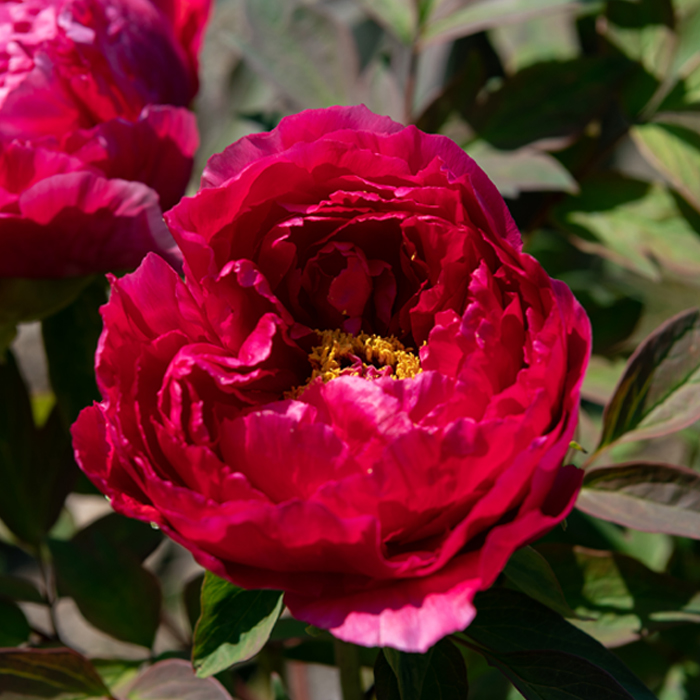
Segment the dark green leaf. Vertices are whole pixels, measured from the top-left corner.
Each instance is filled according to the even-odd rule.
[[[376,697],[377,700],[401,700],[400,692],[396,675],[386,659],[384,653],[380,652],[377,657],[374,668],[374,677]]]
[[[506,589],[494,588],[476,595],[475,602],[477,616],[462,635],[475,641],[490,654],[497,655],[525,652],[537,652],[540,656],[555,652],[581,658],[609,674],[636,700],[655,700],[654,696],[629,670],[623,663],[598,642],[569,623],[552,610],[521,593]]]
[[[700,417],[700,310],[691,309],[669,320],[643,341],[632,356],[611,400],[605,409],[603,433],[599,448],[620,440],[640,440],[664,435],[688,426]]]
[[[35,519],[40,526],[42,534],[48,533],[60,514],[66,497],[71,492],[80,472],[75,462],[70,435],[65,424],[61,419],[59,408],[55,405],[44,425],[36,432],[29,492]]]
[[[40,697],[54,698],[62,694],[71,697],[110,697],[109,691],[92,665],[87,659],[71,649],[62,648],[50,649],[0,649],[0,696],[4,693]]]
[[[29,491],[28,476],[32,470],[32,448],[34,441],[34,425],[30,402],[25,386],[12,353],[8,352],[0,365],[0,480],[2,484],[0,491],[0,517],[10,530],[22,540],[33,543],[38,541],[42,534],[35,514],[29,506]]]
[[[201,574],[187,582],[183,590],[183,599],[187,616],[193,631],[201,613],[201,591],[204,580],[204,574]]]
[[[391,648],[384,648],[382,653],[393,672],[397,682],[398,696],[401,700],[420,700],[423,696],[423,688],[433,652],[433,648],[424,654],[405,653]]]
[[[85,544],[89,549],[96,537],[102,537],[112,548],[130,552],[140,561],[145,560],[157,547],[163,541],[163,535],[161,531],[154,528],[148,523],[123,516],[116,513],[111,513],[89,524],[72,539],[78,545]]]
[[[527,700],[635,700],[635,696],[627,692],[610,674],[587,660],[574,655],[554,650],[541,651],[502,653],[485,652],[488,661],[499,668]]]
[[[126,692],[126,700],[232,700],[230,696],[219,682],[212,678],[200,678],[196,677],[189,662],[181,659],[170,659],[159,662],[148,668],[135,679]]]
[[[260,651],[267,641],[282,609],[282,595],[279,591],[259,590],[244,590],[207,572],[202,589],[202,612],[194,633],[193,664],[199,677],[207,677],[227,668],[234,664],[251,658]]]
[[[69,436],[54,410],[42,428],[37,430],[34,425],[29,397],[12,354],[8,352],[4,362],[0,363],[0,466],[0,480],[4,486],[0,490],[0,517],[11,531],[22,541],[36,545],[55,522],[78,473],[74,460]]]
[[[674,622],[700,622],[700,593],[694,585],[667,575],[654,572],[635,559],[616,552],[599,551],[559,544],[544,544],[539,549],[553,568],[571,606],[586,619],[576,624],[606,645],[617,646],[637,639],[643,634]]]
[[[102,330],[102,320],[98,308],[106,302],[105,283],[103,279],[98,279],[84,289],[80,295],[70,306],[46,319],[42,322],[42,333],[48,361],[51,382],[61,414],[66,426],[70,426],[76,419],[80,410],[100,398],[95,381],[94,370],[94,360],[97,343]]]
[[[33,279],[0,277],[0,356],[5,351],[14,334],[14,328],[18,323],[39,320],[56,312],[70,304],[91,281],[93,277],[73,277],[62,279]]]
[[[30,632],[30,628],[27,620],[21,609],[13,602],[6,600],[0,599],[0,646],[7,647],[18,646],[29,638]]]
[[[509,560],[503,572],[507,579],[520,590],[536,600],[546,605],[565,617],[575,617],[576,613],[570,608],[555,574],[546,559],[538,552],[531,547],[525,547],[516,551]]]
[[[617,57],[586,57],[568,61],[539,63],[523,70],[505,81],[471,116],[470,123],[480,138],[501,149],[507,150],[516,149],[542,139],[575,136],[597,115],[606,109],[613,99],[619,86],[635,67],[624,59]]]
[[[377,700],[464,700],[468,695],[467,671],[463,656],[454,644],[448,639],[443,639],[424,654],[409,654],[386,648],[378,655],[375,664],[375,679]]]
[[[300,644],[285,648],[284,654],[285,658],[306,663],[311,663],[332,666],[336,666],[336,660],[333,641],[310,640]]]
[[[53,540],[49,543],[55,566],[59,594],[72,597],[85,618],[96,627],[121,640],[148,647],[152,646],[160,618],[161,591],[157,578],[141,566],[138,558],[126,548],[115,546],[99,530],[88,534],[84,530],[69,542]]]
[[[44,603],[46,602],[43,596],[31,582],[25,579],[8,575],[0,575],[0,598],[37,603]]]
[[[586,474],[584,485],[576,504],[579,509],[596,517],[647,532],[660,532],[700,539],[700,474],[691,470],[674,465],[639,463],[627,463],[592,470]]]

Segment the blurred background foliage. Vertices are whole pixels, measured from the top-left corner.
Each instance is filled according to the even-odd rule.
[[[660,365],[658,357],[633,376],[629,357],[656,328],[700,302],[700,0],[218,0],[201,61],[202,88],[196,104],[202,140],[196,172],[200,174],[208,157],[244,135],[273,128],[283,116],[308,108],[364,102],[371,110],[453,139],[473,157],[498,185],[523,235],[526,250],[573,290],[592,320],[595,350],[584,386],[578,442],[587,454],[572,449],[571,460],[590,469],[580,506],[561,527],[512,559],[499,585],[531,595],[610,648],[662,700],[700,700],[700,388],[700,333],[697,315],[685,315],[654,336],[647,349],[684,366],[685,392],[674,406],[682,421],[654,432],[624,401],[616,385],[622,375],[647,392]],[[194,625],[200,613],[201,571],[184,552],[147,525],[117,517],[73,465],[65,429],[97,393],[87,365],[101,327],[94,308],[106,290],[96,281],[66,309],[42,323],[46,359],[36,355],[35,328],[25,328],[14,346],[18,361],[0,366],[5,405],[22,407],[4,418],[0,446],[6,450],[0,502],[0,646],[62,642],[95,659],[93,666],[114,695],[141,697],[129,687],[141,662],[190,656]],[[242,700],[340,698],[337,679],[317,669],[333,666],[340,651],[329,636],[282,617],[260,654],[217,676],[227,689],[207,687],[213,698],[234,694]],[[471,700],[515,700],[523,696],[481,655],[465,646]],[[633,529],[635,499],[657,489],[645,516],[656,534]],[[216,669],[236,654],[212,662],[201,638],[195,641],[195,661]],[[36,696],[86,697],[97,692],[93,689],[41,690]],[[377,650],[362,650],[365,687],[370,688]],[[14,691],[0,668],[0,693]],[[299,670],[308,664],[317,670],[313,683]],[[595,469],[616,465],[615,481]]]

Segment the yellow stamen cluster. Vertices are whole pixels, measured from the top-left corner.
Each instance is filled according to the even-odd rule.
[[[343,375],[356,375],[371,379],[381,376],[389,376],[395,379],[411,379],[421,372],[420,359],[393,336],[386,338],[372,334],[361,333],[356,336],[337,330],[316,331],[321,340],[320,344],[312,348],[309,358],[312,368],[312,373],[306,384],[295,388],[285,394],[286,398],[296,398],[315,380],[320,377],[324,383]],[[372,372],[372,369],[379,370],[388,366],[392,372]],[[361,364],[361,372],[357,366],[358,359]]]

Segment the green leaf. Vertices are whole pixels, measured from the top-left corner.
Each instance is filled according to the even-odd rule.
[[[483,142],[473,142],[465,150],[474,159],[496,185],[503,196],[515,197],[522,191],[559,191],[574,192],[578,191],[577,183],[566,169],[554,158],[548,154],[533,148],[524,148],[511,152],[494,149]]]
[[[99,337],[102,331],[102,320],[98,308],[107,301],[104,279],[98,279],[84,289],[77,299],[68,307],[44,320],[42,324],[42,333],[48,361],[51,382],[64,423],[68,427],[76,420],[79,412],[94,401],[100,399],[94,376],[95,354]]]
[[[694,585],[667,575],[654,572],[635,559],[616,552],[601,551],[559,544],[543,544],[538,548],[553,568],[571,606],[586,619],[573,622],[576,626],[590,634],[607,646],[617,646],[633,641],[650,632],[673,623],[700,622],[700,594]]]
[[[611,400],[605,408],[603,422],[603,432],[598,449],[619,441],[641,440],[668,434],[686,427],[700,418],[700,310],[692,309],[676,316],[661,326],[642,342],[630,359]]]
[[[462,654],[450,640],[444,638],[424,654],[407,654],[387,647],[377,657],[374,668],[377,700],[462,700],[468,696],[467,670]]]
[[[576,613],[570,608],[555,574],[546,559],[537,551],[531,547],[525,547],[516,551],[509,560],[503,572],[507,579],[521,591],[565,617],[576,617]]]
[[[148,668],[133,681],[125,693],[126,700],[196,700],[232,700],[230,695],[218,681],[212,678],[202,678],[196,677],[189,662],[181,659],[168,659],[157,663]]]
[[[628,463],[594,469],[587,473],[576,506],[584,512],[599,518],[642,531],[663,533],[700,539],[700,474],[689,469],[672,465],[644,463]]]
[[[404,44],[411,45],[415,39],[418,26],[418,18],[416,4],[413,0],[360,0],[361,5],[381,24],[396,35]]]
[[[575,627],[553,611],[522,593],[506,589],[493,589],[477,594],[475,601],[477,616],[461,636],[474,640],[490,654],[505,663],[502,655],[527,652],[536,652],[535,657],[514,658],[513,663],[517,666],[531,662],[534,667],[538,666],[537,655],[543,657],[556,652],[581,659],[609,674],[634,700],[655,700],[654,696],[629,670],[626,666],[597,641]],[[589,696],[593,700],[597,696]]]
[[[207,572],[202,589],[202,612],[194,633],[193,652],[193,664],[199,678],[207,677],[227,668],[233,664],[250,659],[261,650],[267,641],[283,607],[282,592],[266,590],[244,590]]]
[[[358,61],[354,44],[349,29],[319,7],[291,0],[237,0],[237,14],[230,40],[243,54],[253,68],[285,94],[299,108],[325,107],[336,104],[348,104],[353,102],[353,92],[358,70]]]
[[[489,662],[501,670],[527,700],[634,700],[635,696],[631,695],[607,672],[590,662],[577,656],[556,650],[548,650],[544,652],[529,652],[495,653],[489,650],[484,654]]]
[[[22,610],[13,602],[4,599],[0,599],[0,646],[7,647],[18,646],[28,640],[31,631],[27,620]]]
[[[651,123],[634,126],[629,132],[644,157],[667,178],[671,184],[696,210],[700,212],[700,134],[683,127],[670,124]]]
[[[43,596],[31,582],[23,578],[7,575],[0,575],[0,598],[18,601],[23,601],[37,603],[47,603]]]
[[[161,590],[157,578],[141,566],[139,558],[126,546],[117,546],[98,529],[81,531],[70,541],[49,540],[49,545],[54,561],[59,594],[72,597],[85,618],[96,627],[118,639],[151,648],[160,620]]]
[[[430,16],[422,33],[422,44],[440,43],[505,24],[519,23],[529,18],[563,8],[577,9],[576,4],[570,0],[481,0],[464,6],[464,3],[444,3],[443,7],[452,12],[448,14],[440,11],[440,5]]]
[[[49,649],[0,649],[0,694],[25,695],[40,697],[54,698],[62,694],[72,698],[79,697],[112,697],[99,675],[90,662],[72,649],[61,648]]]

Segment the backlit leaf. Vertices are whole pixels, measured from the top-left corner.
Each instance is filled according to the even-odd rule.
[[[110,694],[99,675],[88,660],[73,650],[65,648],[52,648],[50,649],[0,649],[0,695],[7,694],[54,698],[62,694],[71,697],[110,697]]]
[[[234,664],[251,658],[260,651],[267,641],[282,609],[282,592],[266,590],[244,590],[207,572],[202,589],[202,611],[194,633],[193,656],[193,665],[199,677],[207,677],[227,668]]]
[[[336,104],[348,104],[353,102],[353,88],[357,75],[357,57],[351,34],[346,26],[341,24],[319,7],[291,0],[238,0],[238,14],[230,39],[243,54],[253,68],[270,81],[300,108],[324,107]]]
[[[190,663],[181,659],[168,659],[157,663],[143,671],[131,684],[125,693],[126,700],[231,700],[231,696],[217,680],[212,678],[198,678],[195,674]]]
[[[641,440],[664,435],[688,426],[700,417],[700,310],[692,309],[669,320],[642,342],[630,359],[611,400],[605,408],[603,432],[599,448],[621,440]]]
[[[696,210],[700,211],[700,134],[683,127],[670,124],[650,123],[634,126],[630,132],[632,137],[645,158],[666,177],[672,185]]]
[[[650,532],[657,532],[700,539],[700,475],[696,472],[679,466],[660,464],[629,463],[594,469],[587,473],[576,504],[577,508],[596,517],[639,530]]]
[[[514,151],[501,151],[492,148],[483,142],[477,142],[469,145],[465,150],[476,161],[498,188],[502,195],[508,197],[516,197],[521,191],[557,191],[576,192],[578,188],[576,182],[566,169],[554,158],[546,153],[529,148],[524,148]]]

